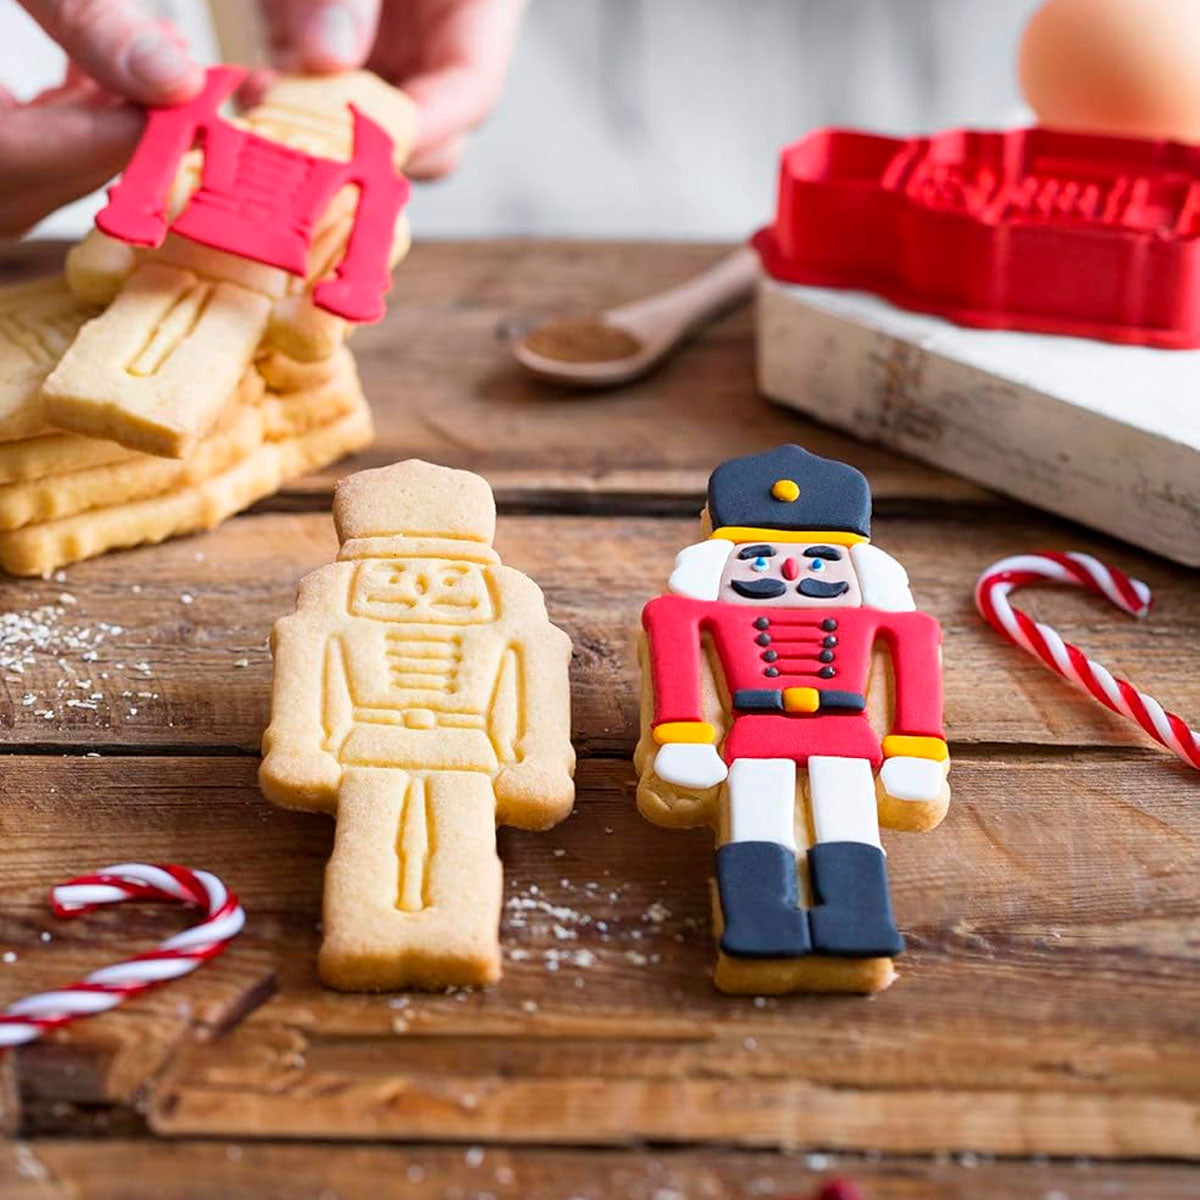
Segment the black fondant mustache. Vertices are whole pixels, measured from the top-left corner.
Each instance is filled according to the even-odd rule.
[[[845,581],[825,582],[810,578],[806,578],[797,585],[797,591],[804,596],[811,598],[832,598],[840,596],[849,590],[849,584]]]
[[[784,595],[788,586],[780,579],[767,579],[744,581],[735,579],[730,581],[730,585],[737,594],[745,598],[754,599],[770,599]]]

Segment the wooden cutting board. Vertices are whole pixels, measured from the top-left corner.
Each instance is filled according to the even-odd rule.
[[[1200,351],[1165,351],[1053,336],[964,328],[939,318],[908,312],[867,293],[784,284],[764,279],[759,289],[758,364],[760,387],[770,398],[835,426],[1188,565],[1200,565]]]

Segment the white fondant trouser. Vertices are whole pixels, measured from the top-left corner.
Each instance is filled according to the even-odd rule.
[[[729,842],[765,841],[783,845],[795,852],[796,790],[797,766],[792,759],[747,758],[735,760],[729,770]],[[808,761],[809,784],[816,843],[857,842],[881,848],[874,775],[870,760],[828,756],[811,756]]]

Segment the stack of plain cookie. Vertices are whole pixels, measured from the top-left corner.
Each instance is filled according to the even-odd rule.
[[[295,478],[368,444],[372,433],[370,415],[346,341],[351,325],[311,304],[312,287],[337,263],[353,226],[354,193],[347,188],[331,203],[314,234],[307,277],[302,278],[169,235],[158,250],[138,250],[93,231],[69,254],[64,276],[0,287],[0,567],[11,574],[41,575],[105,551],[208,529]],[[408,155],[414,124],[412,106],[404,95],[364,71],[339,76],[280,80],[241,122],[257,134],[324,157],[348,157],[351,142],[350,103],[381,125],[392,139],[397,169]],[[197,178],[195,161],[184,161],[172,205],[182,207]],[[392,243],[393,264],[408,250],[408,227],[401,216]]]

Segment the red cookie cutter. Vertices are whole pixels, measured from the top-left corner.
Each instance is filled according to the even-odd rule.
[[[352,157],[346,162],[318,157],[262,137],[223,120],[218,108],[246,77],[244,67],[209,68],[204,89],[186,104],[150,110],[145,132],[121,180],[109,192],[109,204],[96,216],[97,227],[113,238],[138,246],[159,247],[169,231],[196,242],[302,276],[306,274],[314,229],[335,193],[348,184],[360,191],[352,231],[334,276],[317,284],[311,297],[316,305],[357,324],[381,320],[390,279],[388,263],[397,217],[409,194],[408,183],[392,166],[393,141],[381,127],[351,105],[354,136]],[[182,158],[196,144],[203,150],[202,179],[173,223],[167,215],[168,195]]]
[[[898,139],[839,129],[819,130],[783,150],[776,219],[753,238],[767,273],[781,281],[869,290],[909,309],[937,314],[963,324],[1071,335],[1172,349],[1200,347],[1200,145],[1029,128],[994,132],[951,130],[929,137]]]

